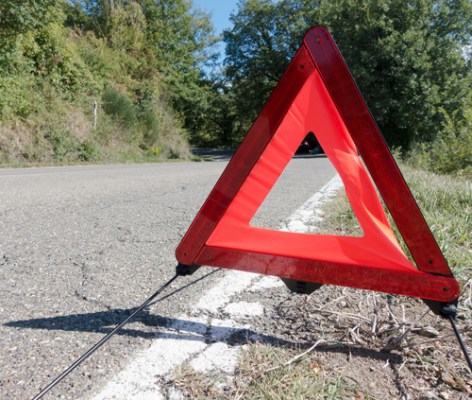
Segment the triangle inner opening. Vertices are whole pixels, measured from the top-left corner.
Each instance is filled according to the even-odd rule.
[[[314,132],[309,131],[301,143],[294,155],[250,222],[251,227],[300,233],[358,237],[362,237],[364,233],[346,196],[343,184],[333,165],[324,152]]]

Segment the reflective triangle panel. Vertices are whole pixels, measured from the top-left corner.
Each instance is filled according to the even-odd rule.
[[[332,284],[425,298],[444,302],[456,299],[459,288],[420,212],[334,42],[326,29],[317,27],[308,32],[303,45],[217,184],[177,250],[177,259],[184,265],[194,264],[236,269],[325,284]],[[303,234],[268,230],[250,226],[250,221],[291,159],[299,144],[309,131],[313,131],[343,181],[348,198],[364,233],[363,237]],[[358,149],[414,257],[417,267],[412,264],[402,251],[390,227],[374,185],[358,154]]]
[[[403,253],[390,228],[379,198],[366,170],[359,159],[356,148],[335,106],[330,97],[318,72],[314,70],[299,93],[274,136],[207,241],[207,246],[315,260],[319,262],[330,262],[353,266],[362,265],[374,268],[379,267],[392,270],[416,270]],[[309,131],[315,132],[326,154],[340,175],[353,209],[364,232],[364,237],[353,237],[305,234],[268,230],[250,226],[250,221],[291,159],[300,142]]]

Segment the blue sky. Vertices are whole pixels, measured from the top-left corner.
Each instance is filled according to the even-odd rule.
[[[237,10],[237,6],[238,0],[193,0],[193,3],[199,6],[203,10],[207,12],[213,12],[212,20],[218,34],[220,34],[225,28],[229,28],[231,25],[229,19],[231,12]]]
[[[231,22],[229,20],[230,15],[234,10],[234,13],[237,9],[238,0],[193,0],[194,4],[199,6],[200,8],[208,13],[212,12],[212,21],[215,28],[217,34],[221,34],[223,30],[232,26]],[[225,55],[224,52],[224,43],[220,43],[219,46],[220,57],[219,60],[222,61]]]

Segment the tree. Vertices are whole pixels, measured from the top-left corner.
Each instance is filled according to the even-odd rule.
[[[287,67],[291,57],[290,51],[287,47],[287,36],[282,23],[283,17],[280,13],[280,8],[270,0],[248,0],[240,3],[238,13],[230,17],[234,26],[231,31],[227,30],[223,33],[226,44],[225,72],[235,96],[240,122],[237,135],[240,141],[244,136]]]
[[[91,31],[94,29],[93,22],[91,18],[87,13],[84,8],[84,2],[80,0],[71,0],[67,1],[63,1],[62,4],[63,11],[65,16],[64,25],[65,26],[70,29],[79,30],[83,32]]]
[[[198,147],[225,148],[236,148],[241,138],[237,136],[241,130],[238,124],[241,119],[237,114],[237,110],[234,93],[228,85],[225,76],[219,71],[210,76],[200,80],[200,84],[205,90],[207,94],[207,102],[209,112],[206,113],[198,131],[192,131],[193,135],[190,138],[192,144]]]
[[[60,0],[2,0],[0,3],[0,40],[3,41],[8,38],[14,37],[20,34],[25,33],[32,29],[39,29],[50,23],[58,20],[60,16],[59,7]]]
[[[211,87],[203,78],[203,67],[218,57],[215,51],[215,45],[218,39],[214,34],[214,29],[209,16],[188,0],[142,0],[141,4],[147,23],[147,32],[148,42],[152,53],[159,62],[159,71],[163,77],[168,89],[167,94],[175,110],[181,114],[185,121],[185,126],[192,136],[198,135],[201,130],[205,129],[206,120],[212,112],[210,105],[212,93]]]
[[[66,22],[71,28],[92,29],[97,37],[106,37],[108,44],[126,54],[131,54],[134,60],[130,74],[133,78],[142,80],[143,76],[159,80],[161,98],[166,100],[180,114],[191,137],[195,137],[203,130],[211,110],[212,85],[203,78],[203,67],[217,58],[214,48],[218,39],[214,33],[214,29],[209,16],[193,4],[191,0],[73,0],[68,2],[66,9]],[[139,87],[138,91],[145,92],[147,88]],[[88,20],[82,17],[88,15]]]
[[[282,0],[276,4],[269,0],[244,0],[239,3],[238,13],[232,15],[233,29],[224,32],[224,39],[227,45],[226,72],[236,97],[240,115],[247,119],[246,126],[254,119],[283,73],[300,44],[305,33],[311,26],[324,25],[330,30],[388,143],[392,146],[408,147],[412,142],[433,141],[445,124],[444,115],[460,115],[464,107],[464,100],[472,90],[470,69],[463,53],[464,45],[470,43],[472,29],[472,7],[469,0],[338,0],[333,2],[320,0]]]
[[[62,0],[1,0],[0,5],[0,76],[30,71],[37,66],[37,62],[25,55],[25,47],[35,47],[39,54],[44,49],[49,53],[46,58],[54,64],[59,59],[54,52],[57,48],[58,33],[63,18],[62,7]]]

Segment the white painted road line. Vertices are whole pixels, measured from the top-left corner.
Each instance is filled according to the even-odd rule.
[[[232,374],[236,367],[241,346],[228,346],[227,341],[238,331],[250,329],[250,324],[237,325],[231,317],[251,317],[263,313],[264,307],[259,303],[231,303],[231,297],[244,291],[255,292],[284,285],[278,278],[237,271],[228,271],[218,284],[206,293],[193,308],[192,314],[198,316],[191,318],[183,314],[169,326],[153,342],[150,348],[140,353],[130,364],[108,383],[102,392],[92,400],[161,400],[182,398],[174,388],[167,388],[158,384],[171,374],[173,369],[187,361],[198,373],[204,373],[210,370],[217,370],[226,374]],[[320,206],[333,197],[342,186],[341,178],[337,174],[332,180],[298,209],[288,220],[286,225],[280,230],[302,233],[313,231],[315,223],[321,219]],[[223,320],[216,319],[210,316],[223,309],[231,318]]]
[[[327,184],[308,200],[296,211],[290,216],[286,222],[286,226],[282,227],[282,231],[301,233],[307,233],[316,230],[316,226],[322,219],[323,212],[320,210],[320,206],[335,196],[339,189],[343,187],[343,183],[338,173]]]

